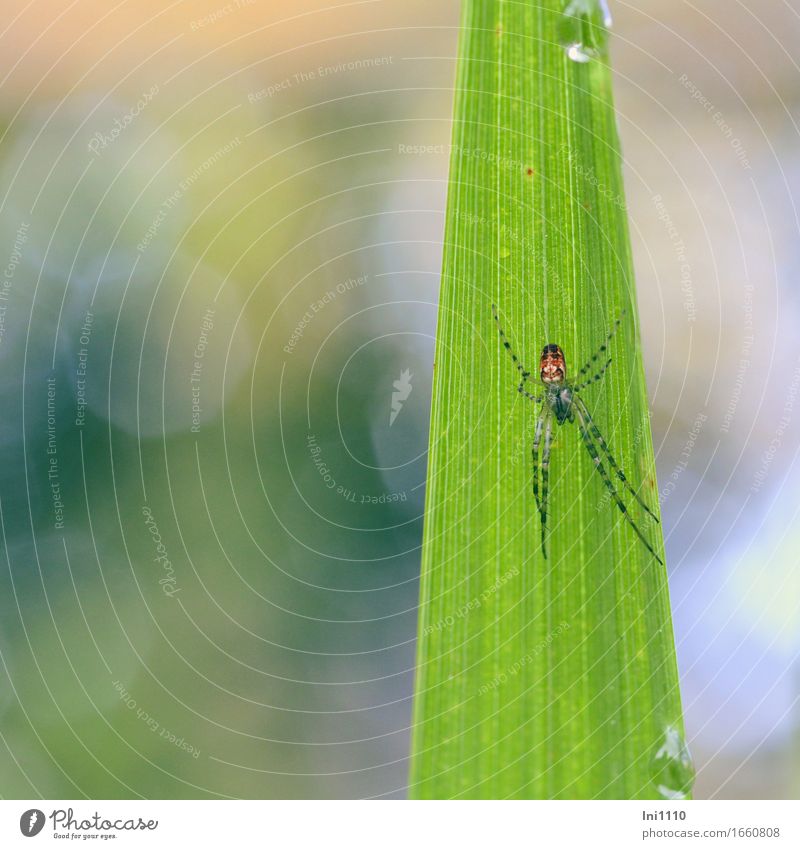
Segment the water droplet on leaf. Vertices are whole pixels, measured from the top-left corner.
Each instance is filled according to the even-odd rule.
[[[659,794],[663,799],[679,800],[688,798],[695,780],[695,771],[692,759],[685,741],[680,731],[672,725],[665,728],[664,737],[651,762],[651,773]]]
[[[608,34],[607,29],[611,24],[611,16],[605,0],[570,0],[565,7],[558,24],[558,38],[570,60],[580,63],[587,63],[593,58],[603,55],[606,49]]]

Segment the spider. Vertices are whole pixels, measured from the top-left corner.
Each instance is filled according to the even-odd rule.
[[[562,349],[556,344],[545,345],[540,358],[540,377],[544,390],[542,395],[536,396],[525,390],[525,384],[531,374],[518,359],[501,326],[496,306],[492,303],[492,310],[503,345],[509,353],[521,377],[517,391],[535,403],[542,403],[543,407],[536,421],[532,451],[533,471],[533,493],[541,521],[542,554],[546,559],[547,517],[547,506],[549,486],[549,466],[553,418],[559,425],[577,421],[583,443],[612,498],[623,515],[647,549],[659,563],[664,564],[632,518],[601,458],[601,451],[618,479],[644,510],[651,519],[658,523],[658,519],[631,485],[615,460],[605,440],[590,414],[580,394],[582,390],[602,377],[612,361],[610,356],[594,375],[587,375],[607,349],[608,344],[621,323],[621,318],[617,318],[613,327],[598,350],[579,371],[576,380],[568,380],[566,362]],[[544,443],[540,468],[539,461],[539,448],[544,435]],[[539,489],[539,471],[541,467],[541,497]]]

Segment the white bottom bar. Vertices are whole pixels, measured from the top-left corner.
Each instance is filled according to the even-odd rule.
[[[36,846],[35,842],[165,847],[203,846],[246,847],[316,846],[379,849],[421,849],[425,847],[566,847],[589,847],[596,849],[642,846],[723,847],[800,847],[800,804],[796,802],[756,801],[631,802],[537,801],[508,802],[282,801],[44,801],[0,801],[0,846]]]

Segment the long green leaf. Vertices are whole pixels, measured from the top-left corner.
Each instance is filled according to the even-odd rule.
[[[684,798],[690,791],[693,773],[685,746],[665,569],[624,521],[572,422],[556,428],[550,468],[549,552],[543,557],[538,513],[532,491],[531,446],[538,406],[516,391],[520,376],[501,343],[490,307],[495,302],[508,337],[531,376],[527,388],[538,393],[538,358],[546,342],[561,345],[572,374],[604,343],[618,316],[622,321],[607,350],[614,360],[605,375],[581,394],[630,481],[657,514],[657,491],[614,108],[602,10],[597,2],[464,0],[432,410],[410,794],[415,797]],[[626,494],[631,515],[663,561],[662,529]]]

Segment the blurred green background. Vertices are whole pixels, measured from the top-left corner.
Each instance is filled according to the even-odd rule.
[[[2,556],[0,566],[0,792],[5,797],[404,797],[406,782],[431,373],[447,173],[458,3],[376,0],[336,5],[238,0],[108,7],[95,1],[13,3],[5,7],[0,47],[0,402]],[[688,738],[698,767],[697,797],[797,798],[800,696],[798,355],[798,69],[792,51],[800,39],[800,7],[794,2],[749,9],[720,1],[663,3],[614,4],[613,58]]]

